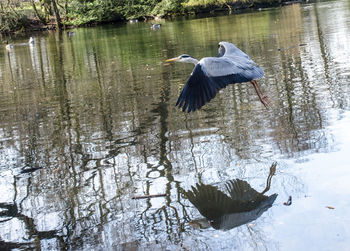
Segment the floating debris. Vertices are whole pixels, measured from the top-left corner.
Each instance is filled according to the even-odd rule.
[[[302,47],[302,46],[306,46],[308,44],[304,43],[302,43],[298,45],[294,45],[286,48],[280,47],[282,48],[278,48],[278,51],[286,50],[296,48],[299,46]]]

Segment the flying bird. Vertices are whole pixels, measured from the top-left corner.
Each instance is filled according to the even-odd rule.
[[[195,64],[194,69],[181,92],[176,104],[176,106],[184,111],[191,112],[199,109],[213,98],[220,89],[224,88],[229,84],[248,82],[252,84],[262,104],[267,108],[270,102],[270,100],[262,93],[256,80],[264,76],[264,71],[246,54],[231,43],[227,42],[220,42],[218,46],[218,53],[217,57],[205,57],[198,61],[187,54],[183,54],[177,57],[166,60],[166,62],[178,62],[191,63]]]

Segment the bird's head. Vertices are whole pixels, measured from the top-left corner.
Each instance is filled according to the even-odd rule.
[[[183,54],[177,57],[166,60],[166,62],[177,62],[192,63],[197,64],[198,62],[198,60],[194,58],[193,58],[187,54]]]

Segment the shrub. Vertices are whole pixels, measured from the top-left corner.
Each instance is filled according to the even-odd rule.
[[[20,12],[16,12],[10,9],[0,9],[0,33],[8,33],[22,29],[23,29],[29,25],[29,21],[27,17],[28,16],[26,16]]]

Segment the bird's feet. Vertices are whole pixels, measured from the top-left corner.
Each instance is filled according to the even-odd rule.
[[[266,108],[268,108],[270,103],[272,102],[264,95],[263,94],[260,89],[258,83],[254,80],[253,80],[249,82],[253,85],[256,92],[259,98],[259,99],[261,102],[265,107]]]
[[[261,99],[262,104],[266,107],[264,108],[269,108],[269,104],[271,103],[271,100],[267,98],[269,97],[263,95]]]

